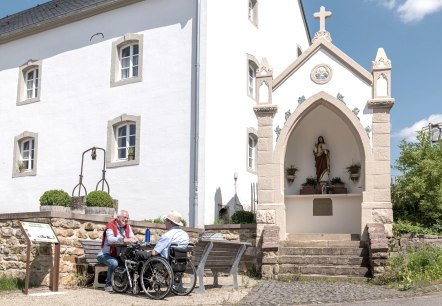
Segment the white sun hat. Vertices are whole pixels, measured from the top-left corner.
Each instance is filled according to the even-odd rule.
[[[182,217],[180,213],[176,211],[172,211],[165,215],[164,217],[169,220],[173,223],[180,226],[183,226],[182,219]]]

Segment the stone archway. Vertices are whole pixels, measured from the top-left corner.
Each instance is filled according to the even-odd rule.
[[[286,154],[290,148],[293,135],[298,134],[299,143],[305,144],[306,142],[300,139],[310,137],[307,141],[312,141],[319,135],[304,133],[297,133],[297,129],[301,128],[309,118],[315,118],[319,109],[335,117],[337,121],[341,122],[343,130],[354,140],[354,146],[359,153],[357,155],[362,165],[361,186],[361,190],[353,194],[351,200],[349,196],[343,197],[338,201],[349,204],[347,208],[336,205],[337,212],[340,209],[351,216],[353,223],[349,227],[342,226],[342,222],[338,220],[334,220],[329,224],[321,222],[322,227],[318,226],[317,231],[348,231],[352,233],[362,234],[363,228],[365,227],[363,213],[361,206],[365,200],[364,197],[367,186],[367,181],[364,169],[366,165],[372,161],[372,156],[370,140],[365,130],[356,115],[352,113],[344,103],[324,92],[319,92],[302,103],[288,119],[284,127],[281,132],[273,153],[273,161],[277,170],[273,180],[275,205],[276,211],[276,223],[280,228],[279,236],[281,240],[285,239],[287,233],[294,230],[309,232],[316,230],[307,224],[311,224],[314,219],[307,219],[305,215],[300,215],[298,220],[290,218],[290,222],[286,222],[290,214],[293,214],[293,206],[287,206],[287,201],[292,201],[301,199],[301,197],[293,196],[287,197],[285,177],[284,172],[286,161]],[[308,168],[309,166],[304,160],[301,167]],[[341,161],[340,169],[345,166],[346,161]],[[310,204],[309,209],[310,214],[312,205]],[[300,226],[303,220],[305,226]],[[299,227],[295,226],[297,220]],[[310,152],[311,148],[306,151]],[[296,214],[300,213],[299,209]],[[313,167],[312,163],[309,167]],[[350,217],[346,215],[344,218]]]

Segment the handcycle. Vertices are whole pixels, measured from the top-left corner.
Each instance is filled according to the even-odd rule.
[[[196,272],[194,264],[188,256],[188,253],[193,251],[194,245],[190,243],[186,248],[181,248],[176,245],[172,244],[169,248],[168,260],[174,274],[174,282],[172,286],[171,290],[173,294],[182,296],[190,294],[193,290],[196,284]]]
[[[139,294],[141,290],[151,299],[162,299],[169,294],[171,290],[173,277],[173,272],[168,261],[160,256],[145,257],[146,253],[142,249],[147,245],[144,243],[137,243],[130,243],[121,248],[120,259],[123,262],[114,271],[112,275],[112,286],[115,292],[122,293],[126,292],[130,289],[131,294]]]
[[[159,256],[155,256],[147,257],[143,248],[152,245],[143,243],[135,242],[137,243],[130,243],[121,248],[120,259],[122,263],[114,271],[112,278],[112,286],[115,292],[122,293],[126,292],[130,289],[131,293],[136,295],[140,293],[141,289],[150,299],[163,299],[171,292],[177,295],[187,295],[194,289],[196,282],[196,274],[194,265],[187,256],[187,252],[191,251],[193,246],[185,248],[179,248],[175,246],[171,246],[169,250],[169,260]]]

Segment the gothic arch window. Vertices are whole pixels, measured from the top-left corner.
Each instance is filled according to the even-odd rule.
[[[112,43],[111,66],[111,87],[123,85],[142,81],[143,57],[143,35],[139,34],[127,34]]]
[[[38,134],[36,133],[26,131],[21,134],[15,137],[14,140],[13,170],[12,177],[29,176],[35,176],[37,168],[38,146]]]
[[[248,0],[248,18],[250,22],[256,26],[258,26],[258,0]]]
[[[248,54],[247,59],[247,95],[253,99],[256,99],[256,90],[255,86],[256,82],[256,72],[258,68],[258,62],[254,56]]]
[[[247,135],[248,135],[247,150],[247,169],[249,172],[256,173],[257,153],[257,144],[258,140],[257,133],[256,129],[252,128],[248,128]]]
[[[18,86],[17,93],[17,98],[16,105],[22,105],[32,103],[40,101],[41,84],[42,61],[29,60],[28,62],[21,66],[19,68]]]
[[[140,127],[141,117],[124,114],[108,122],[107,133],[107,150],[106,161],[107,167],[116,167],[134,165],[138,165],[140,161]]]
[[[386,97],[388,94],[388,82],[386,76],[383,74],[381,74],[377,80],[377,84],[376,85],[377,91],[376,96],[379,97]]]

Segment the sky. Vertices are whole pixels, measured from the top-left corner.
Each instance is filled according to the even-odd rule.
[[[398,146],[402,139],[415,140],[416,132],[431,123],[442,123],[442,59],[440,55],[442,48],[442,12],[442,0],[302,0],[311,37],[319,28],[319,21],[313,17],[313,13],[319,11],[320,6],[324,6],[326,10],[332,12],[332,16],[326,20],[326,29],[331,35],[333,44],[352,58],[371,73],[371,63],[375,58],[378,48],[383,48],[392,63],[392,96],[395,100],[395,104],[391,111],[391,159],[392,165],[399,156],[400,150]],[[46,0],[0,0],[0,18],[31,7],[47,2]]]

